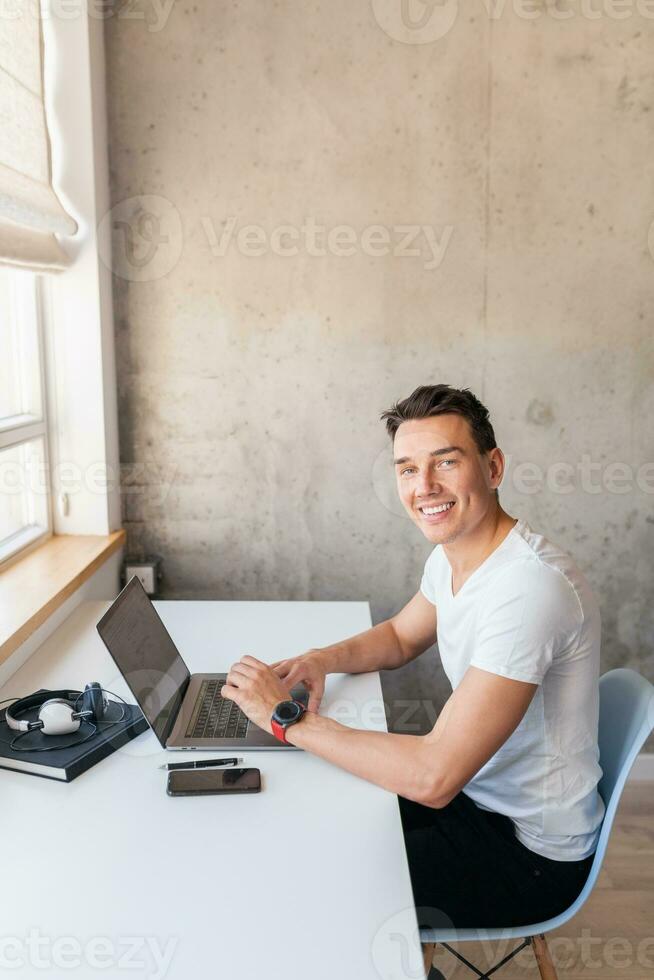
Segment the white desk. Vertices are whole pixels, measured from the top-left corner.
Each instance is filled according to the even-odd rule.
[[[69,784],[0,770],[2,889],[0,928],[0,971],[19,961],[16,977],[132,978],[136,980],[238,980],[280,980],[294,975],[319,980],[417,980],[423,976],[416,919],[396,797],[305,752],[245,752],[244,764],[262,768],[262,793],[246,797],[168,798],[160,763],[189,757],[178,752],[164,752],[150,730]],[[197,602],[157,602],[157,607],[191,671],[226,669],[245,652],[271,662],[361,631],[371,625],[367,603]],[[5,686],[0,697],[24,695],[42,686],[79,688],[93,680],[133,701],[94,627],[109,603],[82,603]],[[385,730],[379,676],[375,674],[329,676],[321,712],[353,726]]]

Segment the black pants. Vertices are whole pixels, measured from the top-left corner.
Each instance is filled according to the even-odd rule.
[[[593,855],[579,861],[557,861],[541,856],[525,846],[517,839],[512,821],[508,817],[479,808],[463,791],[446,806],[436,810],[398,796],[415,902],[420,927],[505,927],[535,924],[559,914],[570,906],[583,888],[593,861]]]

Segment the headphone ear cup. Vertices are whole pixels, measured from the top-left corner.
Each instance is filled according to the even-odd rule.
[[[94,722],[101,721],[105,714],[107,706],[107,702],[102,688],[98,681],[86,685],[82,697],[81,711],[92,711],[89,721]]]
[[[38,718],[42,724],[40,731],[46,735],[62,735],[76,732],[80,726],[80,718],[73,718],[73,706],[68,702],[62,699],[51,699],[44,702],[39,709]]]

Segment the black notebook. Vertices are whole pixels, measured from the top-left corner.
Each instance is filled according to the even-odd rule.
[[[20,736],[17,744],[25,748],[58,746],[51,751],[17,751],[10,747],[10,743],[19,733],[9,728],[4,719],[5,710],[0,711],[0,768],[10,769],[57,780],[69,782],[142,732],[148,729],[148,724],[140,709],[135,705],[121,703],[110,699],[107,716],[109,721],[99,721],[96,733],[76,746],[63,747],[92,731],[91,725],[83,722],[78,731],[72,734],[47,736],[36,730]],[[36,720],[39,709],[21,714],[21,719]],[[124,718],[118,722],[123,706],[125,710]],[[116,720],[115,724],[107,723]]]

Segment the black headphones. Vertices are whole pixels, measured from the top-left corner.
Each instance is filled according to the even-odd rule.
[[[10,743],[10,747],[16,751],[45,751],[70,747],[81,743],[95,734],[99,723],[105,721],[110,725],[123,720],[126,712],[126,702],[120,696],[104,690],[97,681],[86,685],[84,691],[68,690],[43,691],[18,699],[5,710],[5,720],[9,728],[19,733]],[[14,744],[27,733],[35,731],[47,736],[72,734],[78,731],[82,723],[91,725],[91,732],[74,742],[49,746],[34,745],[26,747]],[[111,703],[104,694],[111,694],[122,702],[122,713],[118,719],[109,719],[108,714]],[[37,720],[20,719],[20,715],[38,708]]]

